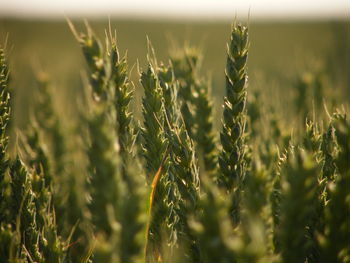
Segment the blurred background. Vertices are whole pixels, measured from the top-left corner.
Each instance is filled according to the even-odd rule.
[[[341,93],[345,103],[349,100],[350,36],[350,1],[346,0],[310,0],[306,1],[294,0],[238,0],[234,1],[222,0],[179,0],[175,1],[145,0],[93,0],[89,1],[75,0],[48,1],[44,0],[0,0],[0,44],[7,42],[7,51],[11,69],[11,77],[16,96],[17,125],[24,125],[28,119],[26,108],[31,104],[35,84],[35,73],[41,70],[47,72],[60,100],[57,107],[62,107],[61,102],[71,102],[63,105],[71,105],[73,111],[77,96],[81,96],[82,81],[81,77],[85,69],[85,63],[79,45],[67,25],[66,18],[70,18],[79,29],[83,30],[83,20],[87,19],[97,36],[103,39],[110,18],[112,28],[116,29],[119,49],[122,54],[127,53],[131,75],[137,91],[135,104],[139,104],[142,90],[138,82],[138,65],[140,69],[146,68],[147,37],[151,40],[159,60],[167,62],[170,54],[175,50],[187,46],[198,47],[203,53],[202,73],[211,79],[216,114],[220,114],[224,85],[225,51],[230,31],[230,24],[236,19],[250,26],[250,49],[248,66],[250,82],[250,95],[259,92],[275,105],[279,105],[282,112],[287,108],[290,102],[288,98],[293,95],[293,87],[297,84],[299,79],[309,75],[326,76],[321,80],[331,86],[330,93]],[[136,113],[140,107],[136,106]]]

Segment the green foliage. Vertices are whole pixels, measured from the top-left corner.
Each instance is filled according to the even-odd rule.
[[[319,173],[317,165],[310,155],[303,150],[291,148],[286,162],[282,167],[281,190],[281,214],[280,223],[278,227],[277,233],[280,239],[280,249],[283,262],[305,262],[307,258],[312,257],[311,252],[313,239],[309,236],[315,233],[308,233],[313,231],[311,226],[313,217],[315,217],[318,199],[317,196],[317,174]]]
[[[7,173],[9,166],[9,162],[7,152],[8,142],[8,138],[7,129],[10,118],[10,95],[9,91],[8,86],[9,73],[7,63],[5,59],[5,50],[0,46],[0,108],[0,125],[1,123],[0,132],[0,187],[1,185],[0,194],[0,209],[1,221],[7,217],[6,212],[6,201],[9,194],[9,179]]]
[[[220,262],[224,263],[229,262],[235,262],[236,259],[233,246],[233,239],[234,235],[230,218],[227,212],[229,204],[225,194],[221,193],[219,189],[213,184],[205,181],[203,186],[205,193],[202,197],[199,203],[202,210],[196,217],[190,220],[190,225],[193,232],[197,237],[202,254],[203,262]]]
[[[299,79],[295,96],[290,98],[298,110],[285,117],[280,104],[264,89],[256,90],[247,105],[247,84],[248,28],[238,23],[233,25],[228,49],[225,74],[226,92],[223,103],[222,129],[218,146],[216,140],[213,100],[209,91],[209,83],[200,70],[201,52],[188,48],[173,54],[168,64],[158,63],[152,46],[147,67],[139,76],[143,92],[140,121],[133,107],[135,87],[130,80],[126,56],[120,56],[115,35],[109,30],[106,34],[105,42],[101,42],[86,23],[87,33],[78,33],[70,21],[70,26],[82,49],[88,68],[88,80],[84,86],[84,96],[77,98],[79,113],[70,120],[66,119],[69,109],[59,103],[59,92],[44,74],[38,74],[36,98],[30,111],[31,125],[12,133],[9,128],[13,104],[9,87],[9,72],[4,49],[0,49],[0,262],[95,262],[138,263],[193,262],[197,263],[230,262],[350,262],[350,205],[350,125],[345,113],[334,112],[327,122],[321,106],[337,100],[335,93],[329,98],[326,72],[316,72]],[[314,106],[305,98],[305,94],[313,94]],[[271,97],[272,103],[265,105],[266,98]],[[313,121],[305,118],[313,112]]]
[[[336,159],[336,164],[339,170],[339,173],[334,182],[329,185],[329,203],[326,208],[326,218],[325,235],[322,240],[323,250],[323,255],[324,262],[348,262],[350,258],[349,244],[350,240],[349,211],[350,213],[349,202],[350,172],[349,160],[350,156],[350,125],[344,114],[336,114],[334,117],[335,136],[339,145],[339,153]]]

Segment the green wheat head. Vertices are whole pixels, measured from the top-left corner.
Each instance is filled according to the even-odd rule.
[[[200,160],[200,165],[203,166],[203,171],[213,176],[217,174],[217,161],[216,140],[213,127],[213,107],[209,92],[209,81],[206,80],[200,77],[200,52],[194,49],[186,48],[182,51],[174,55],[171,59],[174,69],[175,77],[179,84],[179,98],[182,102],[181,110],[186,128],[191,139],[195,142],[197,154]]]
[[[221,172],[217,178],[219,185],[225,188],[230,192],[234,192],[232,211],[232,219],[234,224],[239,223],[239,214],[240,192],[241,192],[246,169],[246,163],[245,159],[246,147],[244,138],[245,128],[245,116],[246,112],[245,108],[247,93],[247,70],[246,66],[248,54],[248,28],[239,24],[234,24],[232,30],[229,46],[227,48],[227,61],[225,74],[226,76],[226,97],[224,98],[223,129],[220,135],[222,151],[219,157],[219,161]]]

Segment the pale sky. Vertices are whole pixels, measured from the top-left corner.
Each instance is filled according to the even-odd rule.
[[[149,17],[175,19],[218,19],[231,20],[235,15],[247,17],[250,12],[251,19],[268,18],[308,19],[319,18],[350,18],[350,0],[174,0],[170,1],[166,0],[0,0],[0,17],[7,16],[58,18],[65,16],[80,16],[84,17],[95,16],[138,17]]]

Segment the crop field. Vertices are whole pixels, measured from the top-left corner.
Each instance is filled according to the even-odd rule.
[[[39,21],[6,19],[0,20],[0,262],[78,262],[145,263],[308,262],[350,262],[350,121],[348,117],[350,93],[350,22],[240,22],[226,23],[102,20],[80,21]]]

